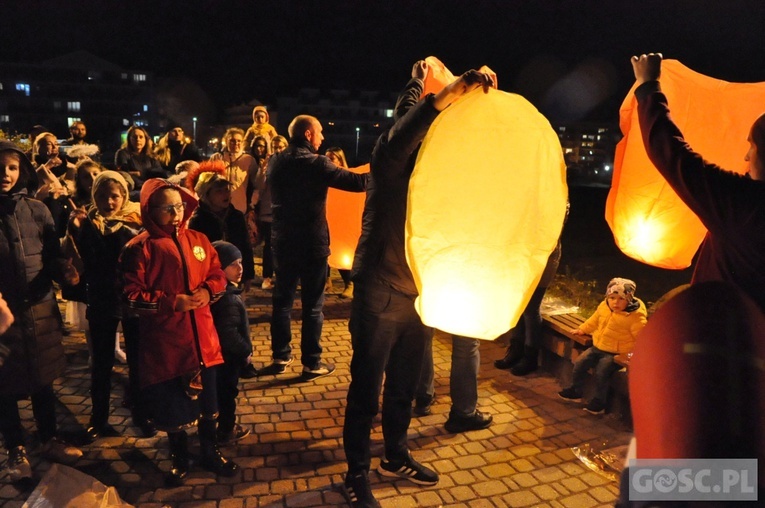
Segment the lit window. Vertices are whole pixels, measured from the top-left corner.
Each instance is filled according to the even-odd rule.
[[[387,109],[386,108],[385,113],[386,118],[392,118],[393,116],[393,110],[391,109]]]
[[[121,79],[126,80],[128,78],[128,74],[126,73],[121,73]]]
[[[23,92],[25,96],[30,96],[30,84],[18,83],[16,85],[16,90],[19,91]]]
[[[130,124],[129,120],[123,118],[123,122],[122,120],[123,126],[129,126]]]
[[[83,120],[79,117],[68,117],[67,120],[68,125],[71,125],[76,122],[80,122]]]
[[[55,111],[61,110],[62,106],[62,102],[60,101],[54,101],[53,106]]]
[[[81,103],[78,101],[68,101],[67,104],[67,110],[70,112],[80,112],[81,110]]]
[[[143,105],[143,110],[144,112],[148,112],[148,105]]]
[[[10,118],[9,115],[0,115],[0,123],[8,123],[10,122]]]
[[[136,82],[145,82],[146,80],[146,75],[144,74],[139,74],[135,73],[137,74],[133,74],[133,81]]]

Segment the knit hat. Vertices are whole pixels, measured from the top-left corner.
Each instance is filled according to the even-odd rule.
[[[241,251],[234,245],[225,241],[220,240],[212,243],[212,245],[215,249],[218,255],[223,270],[236,260],[242,259]]]
[[[613,294],[617,294],[626,300],[628,304],[634,302],[634,294],[636,290],[636,285],[634,281],[628,279],[616,277],[612,279],[608,284],[606,291],[606,297],[607,297]]]

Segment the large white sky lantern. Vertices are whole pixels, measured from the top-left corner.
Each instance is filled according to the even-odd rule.
[[[409,186],[406,232],[406,253],[419,293],[415,306],[424,323],[449,333],[492,341],[516,324],[532,294],[562,230],[567,200],[565,168],[559,139],[547,120],[524,97],[492,89],[486,95],[480,88],[458,100],[438,116],[423,141]]]

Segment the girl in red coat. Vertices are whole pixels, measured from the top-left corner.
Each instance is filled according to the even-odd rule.
[[[224,294],[227,282],[214,249],[205,235],[185,228],[188,220],[198,203],[186,190],[163,179],[149,179],[141,189],[141,209],[145,230],[127,244],[120,258],[127,304],[140,314],[139,370],[143,392],[157,428],[167,432],[171,450],[172,470],[167,479],[171,485],[182,484],[189,468],[186,428],[196,425],[198,417],[202,467],[222,476],[234,476],[238,466],[221,455],[216,442],[216,426],[217,404],[214,366],[223,363],[220,343],[214,326],[209,304]]]

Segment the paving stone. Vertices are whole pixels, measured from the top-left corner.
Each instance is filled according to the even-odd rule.
[[[163,479],[170,466],[166,435],[143,439],[132,425],[129,409],[120,407],[128,368],[116,364],[110,421],[123,437],[102,439],[84,448],[86,455],[76,466],[86,472],[98,471],[98,476],[116,487],[123,499],[141,508],[160,508],[164,502],[172,506],[234,508],[339,506],[345,503],[336,487],[342,483],[346,470],[342,439],[345,400],[350,380],[349,364],[352,353],[347,325],[350,303],[328,295],[322,340],[326,359],[338,366],[334,374],[309,382],[300,382],[299,321],[299,298],[292,323],[296,361],[284,374],[248,380],[240,385],[238,404],[239,423],[250,427],[252,434],[234,445],[223,448],[224,454],[237,462],[242,470],[234,479],[222,479],[193,467],[185,487],[166,490]],[[373,470],[384,453],[379,414],[375,420],[371,438],[373,462],[370,480],[374,492],[384,507],[445,506],[493,507],[510,506],[591,506],[612,504],[618,495],[618,485],[587,469],[572,453],[569,447],[606,440],[614,445],[627,443],[630,433],[613,417],[594,418],[583,412],[580,405],[561,403],[556,395],[560,388],[556,379],[540,371],[519,379],[493,368],[492,362],[504,355],[504,345],[488,342],[481,344],[482,360],[479,383],[479,407],[494,416],[494,425],[484,430],[450,435],[442,428],[450,409],[449,384],[451,341],[448,335],[438,334],[434,340],[435,387],[437,396],[433,415],[411,420],[409,445],[415,457],[436,470],[441,476],[438,486],[424,488],[403,480],[390,481]],[[57,415],[62,433],[81,433],[90,415],[89,378],[88,370],[71,368],[53,385],[63,409]],[[271,294],[257,289],[246,295],[256,367],[271,363],[269,324]],[[72,367],[87,367],[87,347],[81,332],[73,332],[64,339],[65,348]],[[21,506],[29,493],[8,484],[6,470],[0,470],[0,503],[5,507]],[[18,403],[25,427],[33,436],[35,430],[29,400]],[[36,474],[41,477],[51,466],[30,447],[30,458]],[[191,453],[198,454],[197,432],[190,431]],[[5,461],[5,452],[0,450],[0,465]]]

